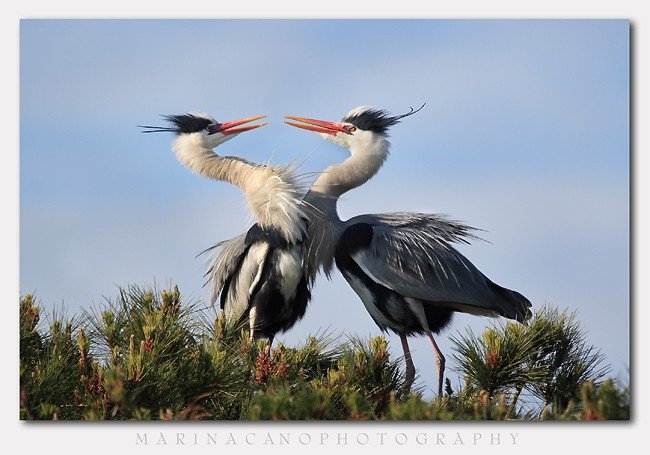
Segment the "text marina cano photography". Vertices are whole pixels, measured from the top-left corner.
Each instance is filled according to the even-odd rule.
[[[22,20],[20,30],[20,420],[630,420],[630,23],[625,20]],[[335,445],[344,432],[346,445],[385,438],[389,445],[517,445],[517,431],[397,431],[379,428],[372,432],[307,431],[290,435],[292,445]],[[135,445],[214,445],[282,443],[283,434],[264,431],[139,431]]]

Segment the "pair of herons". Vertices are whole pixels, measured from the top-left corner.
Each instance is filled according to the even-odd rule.
[[[179,162],[203,177],[226,181],[240,187],[257,221],[246,233],[211,247],[216,253],[207,275],[212,287],[212,303],[217,301],[228,318],[248,322],[251,338],[268,337],[268,351],[276,334],[288,330],[304,315],[311,296],[310,290],[320,269],[329,279],[334,263],[361,300],[372,318],[382,331],[391,330],[400,336],[406,365],[406,380],[411,384],[416,376],[406,336],[418,334],[427,336],[434,351],[438,370],[438,394],[442,395],[445,359],[433,337],[449,324],[455,312],[487,316],[501,316],[523,322],[530,314],[530,302],[521,294],[495,284],[453,247],[453,243],[470,243],[474,229],[436,214],[404,212],[361,215],[342,222],[337,211],[337,201],[342,194],[367,182],[377,173],[389,155],[388,130],[402,119],[417,112],[412,109],[406,115],[392,116],[385,111],[363,106],[352,110],[338,122],[288,116],[287,124],[313,132],[349,151],[349,158],[324,170],[304,195],[291,165],[276,166],[252,163],[239,157],[217,155],[213,149],[241,133],[263,126],[254,122],[263,116],[221,123],[207,115],[199,113],[164,116],[170,125],[163,127],[144,126],[146,132],[172,132],[177,135],[172,148]]]

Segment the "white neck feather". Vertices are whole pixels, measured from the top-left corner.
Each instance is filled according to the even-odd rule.
[[[222,157],[203,145],[200,135],[180,135],[171,146],[179,162],[198,174],[209,179],[226,181],[237,186],[243,190],[247,203],[257,219],[257,223],[263,228],[273,228],[279,230],[288,242],[302,239],[304,234],[304,214],[301,194],[290,166],[281,166],[275,167],[255,164],[236,157]]]
[[[342,162],[333,165],[325,169],[316,180],[310,189],[305,199],[317,207],[322,205],[324,209],[331,210],[332,202],[334,203],[334,210],[336,210],[336,202],[341,195],[367,182],[379,171],[389,154],[390,145],[386,138],[374,136],[371,140],[351,143],[350,150],[351,156]]]

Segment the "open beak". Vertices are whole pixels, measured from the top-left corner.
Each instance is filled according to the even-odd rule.
[[[293,116],[285,116],[286,119],[294,120],[296,122],[289,121],[285,121],[286,124],[299,128],[314,132],[335,135],[340,132],[343,132],[349,135],[345,125],[339,123],[320,120]]]
[[[210,129],[209,134],[214,134],[219,132],[225,135],[237,134],[254,129],[261,127],[267,124],[267,123],[249,125],[243,126],[239,126],[267,117],[265,116],[251,116],[243,119],[221,123],[217,123],[210,125]]]

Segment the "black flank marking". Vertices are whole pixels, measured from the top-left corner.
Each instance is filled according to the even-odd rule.
[[[270,228],[264,229],[257,224],[255,224],[248,230],[245,240],[246,244],[253,244],[259,242],[267,242],[274,248],[286,249],[288,247],[288,243],[279,230]]]
[[[311,294],[307,283],[307,279],[303,274],[303,276],[297,287],[296,293],[292,307],[292,318],[294,322],[288,327],[283,330],[286,330],[292,326],[296,322],[302,318],[305,314],[308,303],[311,298]]]
[[[455,311],[451,309],[439,307],[435,307],[424,303],[424,309],[428,324],[430,329],[433,333],[437,334],[448,326],[452,321]]]
[[[293,326],[305,313],[310,294],[306,286],[307,282],[305,276],[300,282],[294,298],[287,301],[280,291],[283,279],[276,266],[283,249],[274,249],[269,254],[265,263],[258,289],[255,290],[251,298],[251,306],[256,306],[259,322],[256,331],[260,336],[268,337],[287,330]]]
[[[270,229],[264,229],[256,224],[248,230],[245,241],[247,247],[246,252],[253,245],[257,243],[265,243],[269,245],[269,249],[263,263],[260,279],[253,290],[249,302],[249,309],[255,305],[258,317],[258,325],[255,329],[257,336],[268,337],[287,330],[304,316],[311,295],[306,277],[303,275],[296,289],[294,297],[287,301],[281,291],[284,277],[280,274],[278,264],[280,256],[289,249],[295,247],[293,243],[289,243],[278,230]],[[224,290],[233,285],[230,280],[234,283],[241,270],[242,259],[240,260],[233,275],[226,284]],[[248,311],[243,317],[248,317]],[[223,307],[223,293],[222,295],[222,309]]]

